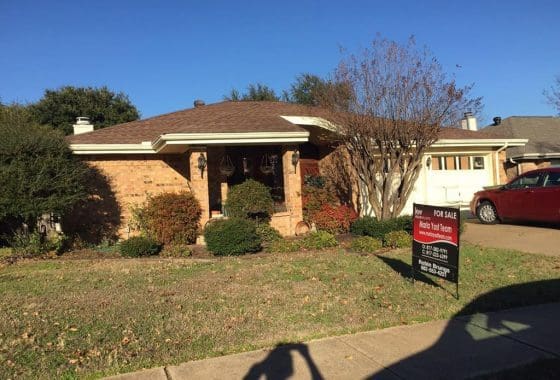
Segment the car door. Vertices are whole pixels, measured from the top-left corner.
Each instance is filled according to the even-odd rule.
[[[546,222],[560,223],[560,170],[556,171],[543,172],[543,182],[541,187],[537,190],[538,198],[535,210],[537,214],[535,220]]]
[[[541,172],[530,172],[519,177],[505,186],[499,197],[498,204],[498,212],[501,218],[517,220],[534,220],[537,215],[535,208],[538,201],[538,194],[535,190],[539,187],[542,182],[541,177]]]

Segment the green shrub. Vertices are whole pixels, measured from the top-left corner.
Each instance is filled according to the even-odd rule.
[[[323,188],[325,187],[326,182],[325,177],[321,176],[311,175],[305,175],[304,178],[304,185],[322,189]]]
[[[135,257],[157,255],[161,248],[161,245],[155,240],[151,238],[140,236],[132,237],[120,243],[120,252],[122,256]]]
[[[369,216],[365,216],[354,221],[350,227],[350,231],[353,235],[362,236],[369,236],[377,239],[382,240],[387,233],[394,231],[401,231],[403,230],[412,233],[412,216],[403,216],[396,218],[380,221],[373,217]]]
[[[163,193],[149,198],[146,204],[142,208],[134,210],[135,218],[141,230],[158,241],[163,244],[186,244],[195,242],[199,231],[199,224],[202,211],[199,202],[192,193],[186,192],[179,193]]]
[[[316,231],[318,232],[313,232],[305,236],[301,241],[301,247],[307,249],[322,249],[332,247],[339,245],[334,235],[325,231]]]
[[[208,250],[216,255],[238,255],[251,252],[258,252],[261,248],[261,239],[256,230],[256,226],[254,222],[246,219],[237,218],[218,220],[207,225],[204,232],[205,239]]]
[[[188,257],[192,255],[192,250],[188,245],[182,244],[168,244],[170,245],[165,245],[159,254],[162,257],[170,257],[181,258]]]
[[[266,223],[260,223],[256,225],[256,231],[257,233],[260,237],[262,242],[265,243],[269,243],[283,239],[282,238],[280,232],[268,224]]]
[[[278,253],[287,253],[296,252],[300,250],[302,245],[301,240],[281,239],[273,242],[267,247],[267,252]]]
[[[393,248],[404,248],[412,246],[412,236],[407,232],[402,230],[400,231],[394,231],[390,232],[385,235],[383,240],[385,246]]]
[[[374,252],[382,248],[383,244],[381,240],[368,236],[361,236],[352,239],[351,244],[351,250],[354,252]]]
[[[274,202],[269,188],[260,182],[250,179],[242,183],[234,186],[228,191],[226,206],[227,216],[235,218],[269,219],[274,211]]]
[[[45,243],[44,239],[38,231],[27,233],[20,231],[16,231],[9,239],[9,244],[12,249],[14,254],[18,256],[34,256],[42,254],[47,252],[48,250],[47,244]]]

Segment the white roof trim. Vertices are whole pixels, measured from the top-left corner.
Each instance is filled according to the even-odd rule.
[[[75,154],[154,154],[165,151],[165,148],[175,146],[184,146],[187,148],[192,145],[233,145],[246,144],[250,145],[269,144],[284,144],[303,143],[308,141],[309,137],[309,132],[305,131],[299,131],[295,132],[263,132],[241,133],[178,133],[164,134],[158,137],[155,141],[151,142],[147,141],[140,144],[70,144],[70,148]]]
[[[448,147],[452,146],[457,147],[465,147],[486,146],[490,147],[497,146],[503,146],[507,144],[508,147],[520,146],[524,146],[528,141],[528,139],[507,139],[503,138],[501,139],[440,139],[435,142],[431,147]]]
[[[540,158],[555,158],[560,157],[560,152],[556,152],[558,153],[529,153],[519,154],[510,158],[515,159],[521,159],[525,158],[529,159]]]
[[[320,117],[300,116],[280,116],[284,119],[291,123],[298,125],[303,125],[318,126],[333,132],[337,130],[336,125],[326,119]]]

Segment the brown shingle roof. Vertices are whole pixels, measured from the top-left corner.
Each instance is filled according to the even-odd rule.
[[[439,135],[439,139],[483,139],[504,138],[498,134],[490,133],[482,130],[478,131],[465,130],[460,128],[450,127],[445,127],[440,130]]]
[[[482,131],[493,133],[499,133],[508,138],[525,138],[530,140],[524,147],[515,147],[507,149],[507,157],[518,157],[524,154],[541,154],[560,153],[560,118],[549,116],[512,116],[502,120],[499,125],[494,125],[488,126]]]
[[[163,134],[176,133],[216,133],[271,132],[304,132],[304,128],[289,122],[280,116],[311,116],[328,118],[328,114],[324,109],[282,102],[254,101],[226,101],[165,114],[149,118],[116,125],[91,132],[67,137],[68,142],[72,144],[138,144],[144,141],[154,141]],[[495,135],[480,131],[471,131],[454,128],[443,128],[440,133],[440,139],[480,139],[495,138]]]
[[[301,132],[306,130],[301,127],[287,121],[279,116],[319,116],[325,113],[315,107],[310,107],[282,102],[256,102],[250,101],[236,102],[228,101],[179,111],[117,125],[87,133],[67,137],[70,144],[133,144],[145,141],[153,141],[163,134],[174,133],[232,133],[255,132]]]

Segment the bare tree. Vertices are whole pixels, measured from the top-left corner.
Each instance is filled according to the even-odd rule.
[[[440,127],[457,125],[463,112],[468,109],[477,110],[481,107],[481,98],[467,99],[471,86],[458,88],[453,78],[446,76],[438,62],[427,49],[418,49],[412,37],[405,45],[384,39],[375,39],[370,48],[365,49],[358,55],[348,55],[335,70],[334,80],[345,85],[333,87],[338,91],[325,94],[323,103],[332,111],[332,117],[342,143],[350,158],[349,163],[358,178],[360,196],[379,220],[396,217],[401,213],[412,191],[420,172],[424,152],[437,140]]]
[[[560,75],[558,75],[555,80],[555,81],[549,90],[542,91],[547,100],[547,103],[555,107],[559,115],[560,115]]]

